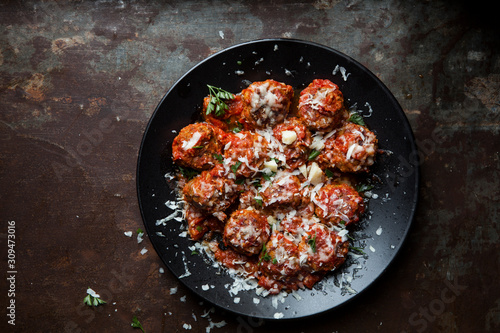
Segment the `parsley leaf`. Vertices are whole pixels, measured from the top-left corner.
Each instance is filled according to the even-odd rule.
[[[226,110],[230,109],[224,100],[231,100],[235,98],[235,95],[220,88],[209,85],[207,85],[209,90],[210,98],[208,106],[207,105],[206,115],[208,115],[213,112],[214,112],[216,116],[220,116],[224,114]]]
[[[326,169],[325,172],[325,173],[327,177],[331,178],[335,175],[334,174],[330,169]]]
[[[145,333],[144,329],[140,322],[139,321],[135,315],[132,320],[131,326],[135,328],[137,328],[141,329],[142,332]]]
[[[360,114],[356,113],[352,113],[348,121],[356,124],[362,126],[366,126],[366,125],[363,118]]]
[[[308,160],[312,160],[319,156],[321,153],[321,152],[314,149],[313,149],[310,154],[308,158]]]
[[[223,163],[223,158],[222,154],[213,154],[213,157],[219,161],[221,163]]]
[[[359,192],[363,192],[368,191],[374,188],[374,186],[370,184],[360,184],[356,186],[356,191]]]
[[[316,242],[317,236],[316,231],[314,237],[311,237],[311,235],[308,236],[307,242],[308,244],[311,248],[314,254],[315,252],[316,254]]]
[[[266,244],[264,244],[262,248],[261,255],[261,257],[258,263],[259,265],[264,259],[264,261],[268,261],[272,259],[268,252],[267,251]]]
[[[89,294],[87,294],[83,301],[84,303],[85,304],[91,307],[93,306],[96,307],[103,304],[105,304],[107,303],[103,300],[97,297],[95,297]]]
[[[361,248],[357,247],[350,246],[349,248],[350,250],[358,252],[362,254],[366,254]]]
[[[236,172],[241,165],[243,163],[240,161],[238,161],[230,167],[230,168],[233,173],[237,173]]]
[[[179,169],[182,175],[189,180],[193,178],[199,174],[199,172],[193,169],[189,168],[184,168],[179,166]]]

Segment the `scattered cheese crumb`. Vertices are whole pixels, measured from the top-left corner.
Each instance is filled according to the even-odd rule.
[[[95,298],[100,298],[100,295],[95,292],[95,291],[90,288],[88,288],[86,292],[91,296]]]
[[[296,131],[286,130],[282,132],[282,142],[285,144],[291,144],[296,141],[297,137]]]
[[[140,252],[141,255],[143,255],[149,251],[145,248],[143,248]]]
[[[375,248],[374,247],[370,245],[369,247],[370,251],[375,252],[376,252]]]
[[[132,237],[133,234],[132,231],[126,231],[128,232],[124,232],[124,235],[128,237]]]
[[[278,312],[274,314],[274,318],[277,319],[283,318],[284,316],[284,314],[280,312]]]
[[[376,234],[378,235],[381,235],[383,230],[381,226],[376,230]]]

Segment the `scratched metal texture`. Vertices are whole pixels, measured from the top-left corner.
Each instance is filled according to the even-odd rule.
[[[7,277],[7,221],[15,221],[16,280],[14,297],[7,296],[10,285],[4,277],[0,283],[1,302],[0,332],[126,332],[135,330],[129,325],[136,315],[146,332],[494,332],[500,331],[499,241],[500,181],[499,131],[500,125],[500,35],[493,8],[480,1],[251,1],[45,1],[1,1],[0,6],[0,241],[2,270]],[[265,322],[224,312],[194,296],[164,268],[146,236],[140,244],[136,239],[136,229],[143,227],[136,196],[135,175],[138,150],[145,127],[157,103],[175,81],[190,68],[209,55],[239,42],[276,37],[310,40],[336,49],[358,60],[379,77],[395,95],[409,119],[419,147],[418,158],[405,162],[419,165],[422,177],[420,199],[414,226],[396,262],[375,286],[345,307],[314,318],[285,323]],[[82,304],[88,286],[100,294],[107,304],[93,309]],[[15,326],[9,324],[6,307],[11,299],[15,300]]]

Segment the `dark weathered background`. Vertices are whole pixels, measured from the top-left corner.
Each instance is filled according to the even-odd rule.
[[[210,332],[496,332],[500,331],[499,240],[500,177],[499,172],[500,37],[495,10],[477,1],[356,1],[327,0],[309,1],[190,1],[169,2],[129,1],[3,1],[0,5],[0,249],[2,261],[0,332],[132,332],[131,317],[137,316],[147,332],[184,332],[190,326],[192,332],[204,332],[211,323],[225,321],[226,325]],[[167,271],[159,273],[162,264],[147,238],[140,244],[123,234],[143,226],[136,198],[135,177],[137,154],[145,126],[161,97],[184,72],[211,54],[235,43],[266,37],[300,38],[330,46],[358,60],[381,78],[398,99],[408,117],[420,147],[422,179],[420,201],[412,234],[397,261],[374,287],[345,308],[308,320],[280,324],[266,323],[217,311],[203,315],[213,307],[189,292]],[[15,221],[16,245],[15,326],[8,325],[7,240],[7,221]],[[93,310],[81,304],[88,286],[99,292],[108,303]],[[143,247],[150,251],[141,256]]]

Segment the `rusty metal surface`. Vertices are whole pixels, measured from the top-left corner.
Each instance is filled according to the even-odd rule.
[[[452,1],[241,1],[208,2],[86,1],[9,1],[0,3],[0,247],[4,277],[0,283],[2,311],[1,332],[132,332],[131,321],[136,315],[147,332],[496,332],[500,330],[499,244],[500,178],[499,134],[500,124],[500,37],[492,15],[493,9],[480,3],[463,4]],[[419,146],[419,153],[401,162],[419,164],[422,174],[422,188],[415,223],[408,240],[396,262],[376,285],[344,308],[308,320],[280,323],[266,322],[225,313],[189,293],[163,266],[147,238],[138,244],[135,231],[142,226],[135,190],[135,169],[139,146],[147,121],[164,93],[185,71],[209,55],[235,43],[267,37],[299,38],[330,46],[358,60],[376,74],[394,94],[407,114]],[[107,304],[92,309],[82,303],[88,286],[100,294]]]

